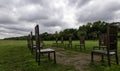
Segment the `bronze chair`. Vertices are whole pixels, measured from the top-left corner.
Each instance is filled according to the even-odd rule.
[[[99,46],[94,46],[93,49],[104,49],[102,50],[106,49],[107,45],[107,34],[103,33],[105,34],[99,34]]]
[[[63,48],[64,46],[64,39],[65,38],[61,37],[61,42],[60,44]]]
[[[61,37],[61,44],[64,44],[64,39],[65,38]]]
[[[31,50],[30,39],[30,33],[27,38],[27,45],[30,50]]]
[[[58,47],[58,38],[55,38],[55,43],[52,44],[53,48],[54,46],[57,47]]]
[[[85,46],[85,36],[80,36],[80,44],[79,45],[75,45],[75,48],[80,47],[80,51],[81,50],[83,46],[84,50],[86,49]]]
[[[56,39],[56,43],[53,43],[54,47],[56,44],[56,47],[64,47],[64,40],[62,36],[59,44],[58,39]]]
[[[57,46],[58,47],[64,47],[64,40],[62,36],[59,44],[58,40],[56,44]]]
[[[65,47],[73,48],[72,47],[72,37],[69,37],[68,44],[67,43]]]
[[[41,40],[41,46],[42,48],[45,47],[45,44],[43,39],[41,38],[40,42]]]
[[[102,56],[102,60],[103,60],[103,56],[106,55],[107,57],[108,64],[110,67],[111,63],[111,57],[109,56],[115,55],[116,63],[117,64],[119,64],[118,59],[117,46],[117,26],[109,25],[107,29],[107,38],[106,36],[107,42],[107,46],[106,50],[93,50],[91,53],[91,62],[93,62],[93,57],[94,59],[93,55],[96,54],[98,54]]]
[[[31,48],[31,52],[32,54],[34,50],[35,51],[36,46],[33,41],[33,34],[31,30],[30,37],[30,44]]]
[[[35,28],[35,33],[36,47],[36,63],[37,61],[39,66],[40,64],[41,58],[41,54],[48,54],[48,58],[50,61],[50,53],[53,53],[54,59],[54,63],[56,63],[56,54],[55,50],[50,48],[42,49],[41,50],[40,44],[41,46],[40,42],[41,44],[40,40],[39,31],[39,25],[36,25]]]

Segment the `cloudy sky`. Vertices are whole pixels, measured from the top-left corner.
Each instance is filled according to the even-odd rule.
[[[88,22],[93,22],[97,20],[103,20],[101,21],[111,22],[115,21],[119,22],[120,20],[120,0],[0,0],[0,39],[7,37],[18,36],[27,35],[30,31],[34,31],[34,26],[37,24],[39,24],[40,28],[40,33],[46,32],[53,33],[53,32],[62,30],[66,28],[77,28],[81,25],[85,24]]]

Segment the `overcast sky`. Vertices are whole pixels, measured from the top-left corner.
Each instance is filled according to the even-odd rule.
[[[39,24],[40,28],[40,33],[46,32],[53,33],[53,32],[62,30],[66,28],[77,28],[81,25],[85,24],[88,22],[93,22],[99,20],[105,21],[108,22],[113,22],[115,21],[120,22],[120,0],[0,0],[0,39],[7,37],[18,36],[27,35],[30,31],[34,31],[34,28],[36,24]]]

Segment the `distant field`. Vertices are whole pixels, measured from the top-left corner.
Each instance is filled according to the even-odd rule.
[[[46,56],[43,56],[42,62],[41,60],[41,64],[39,67],[35,61],[35,55],[30,53],[30,51],[27,47],[27,42],[23,40],[0,40],[0,71],[80,71],[76,69],[75,68],[75,67],[71,65],[65,65],[61,64],[58,62],[57,64],[53,64],[53,62],[48,62],[48,59],[47,61]],[[91,51],[93,46],[94,46],[98,45],[98,41],[86,41],[86,50],[84,51],[79,51],[79,49],[74,49],[74,45],[77,44],[79,44],[79,41],[73,41],[73,48],[67,49],[65,49],[65,53],[66,52],[68,56],[72,54],[72,55],[77,54],[85,53],[86,54],[90,54]],[[110,67],[105,65],[97,64],[88,64],[88,67],[87,68],[82,70],[83,71],[118,71],[120,70],[120,66],[114,65],[114,64]],[[45,45],[48,46],[46,45],[50,45],[55,42],[53,41],[44,41]],[[120,60],[120,41],[118,45],[119,57],[119,62]],[[54,49],[58,50],[57,48]],[[68,41],[64,42],[67,43],[67,42]],[[70,53],[67,53],[68,52]],[[78,53],[75,53],[76,52]]]

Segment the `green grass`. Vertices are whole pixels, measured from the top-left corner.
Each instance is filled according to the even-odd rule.
[[[8,40],[0,40],[0,71],[77,71],[71,66],[67,66],[59,64],[55,64],[52,62],[47,62],[49,61],[45,58],[47,57],[43,57],[42,62],[41,60],[41,65],[37,66],[39,65],[35,62],[35,55],[33,55],[31,54],[29,49],[27,47],[26,41],[22,41]]]
[[[27,47],[27,45],[26,41],[22,40],[18,41],[14,40],[0,40],[0,71],[79,71],[77,70],[72,66],[69,65],[65,66],[67,65],[57,64],[59,63],[55,64],[52,62],[54,61],[48,62],[47,57],[43,57],[40,65],[38,67],[38,65],[35,61],[35,55],[30,53],[30,51]],[[120,69],[120,65],[112,64],[112,65],[110,68],[109,66],[105,64],[96,63],[94,64],[87,64],[90,66],[86,68],[88,69],[83,70],[85,71],[119,71]],[[77,50],[73,48],[69,48],[65,49],[68,54],[65,55],[67,55],[76,54],[76,52],[79,53],[83,53],[90,54],[91,51],[93,46],[94,46],[98,45],[98,41],[86,41],[86,50],[80,51],[78,48]],[[50,45],[55,41],[45,41],[45,44]],[[80,43],[79,42],[79,41],[73,41],[73,46]],[[118,52],[119,50],[118,55],[120,52],[120,43],[119,41],[118,48]],[[120,60],[120,54],[119,56],[119,62]],[[67,43],[67,42],[68,41],[64,42]]]

